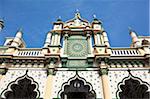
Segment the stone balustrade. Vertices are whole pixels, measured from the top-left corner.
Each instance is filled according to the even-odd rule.
[[[116,49],[115,48],[111,50],[112,52],[111,56],[136,56],[140,55],[140,53],[137,49],[133,49],[129,48],[131,49],[128,48]]]
[[[43,56],[42,49],[19,49],[19,51],[14,55],[17,56]]]

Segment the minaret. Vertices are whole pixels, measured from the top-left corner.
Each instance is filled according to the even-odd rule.
[[[52,35],[51,46],[60,46],[61,32],[61,31],[63,28],[63,23],[60,17],[59,17],[55,23],[54,21]]]
[[[94,30],[102,30],[102,22],[101,21],[97,19],[96,15],[93,15],[93,19],[94,18],[92,22],[92,26]]]
[[[4,22],[1,18],[0,21],[0,32],[4,27]]]
[[[140,43],[137,36],[135,31],[134,31],[129,28],[130,35],[132,39],[133,48],[134,47],[139,47],[140,45]]]
[[[11,45],[12,46],[18,47],[21,43],[22,34],[22,30],[20,29],[19,29],[16,34],[15,39],[14,37],[13,41]]]
[[[48,32],[47,35],[45,42],[44,47],[49,47],[50,46],[52,33],[50,32]]]
[[[96,18],[96,15],[93,15],[94,18],[92,22],[92,26],[94,33],[94,38],[95,46],[104,46],[104,45],[108,47],[110,47],[109,41],[107,35],[107,34],[104,30],[102,26],[102,22]]]

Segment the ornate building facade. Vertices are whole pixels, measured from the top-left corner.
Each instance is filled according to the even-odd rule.
[[[26,45],[22,37],[23,34],[21,30],[17,31],[16,36],[6,38],[4,45],[0,47],[0,97],[5,99],[36,99],[40,98],[49,99],[150,99],[150,36],[138,36],[134,31],[130,30],[130,33],[132,40],[131,46],[128,48],[112,48],[108,39],[107,34],[102,25],[102,22],[95,17],[91,23],[81,17],[79,12],[76,12],[74,18],[65,22],[60,19],[53,23],[53,29],[47,33],[46,39],[44,44],[42,48],[26,48]]]

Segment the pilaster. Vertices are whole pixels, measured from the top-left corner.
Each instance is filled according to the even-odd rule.
[[[88,54],[91,54],[91,45],[92,47],[90,39],[91,37],[90,33],[88,33],[87,36],[88,48]]]
[[[47,76],[48,74],[47,79],[45,89],[44,99],[53,99],[52,95],[53,97],[52,93],[53,89],[53,80],[55,73],[56,75],[56,70],[53,63],[51,63],[49,67],[48,65],[49,68],[47,68]],[[50,67],[51,67],[51,68],[50,69]]]
[[[67,55],[67,46],[68,34],[66,33],[64,37],[65,41],[64,39],[65,44],[63,45],[65,45],[64,48],[64,55]]]
[[[111,93],[109,83],[108,72],[108,68],[101,68],[100,71],[100,73],[102,84],[103,89],[104,99],[113,99],[111,97]]]

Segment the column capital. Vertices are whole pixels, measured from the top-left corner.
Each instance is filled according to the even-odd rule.
[[[108,70],[109,72],[108,68],[100,68],[100,71],[99,72],[100,76],[104,75],[108,75]]]
[[[48,68],[47,71],[47,75],[56,75],[57,69],[55,68]]]
[[[0,68],[0,75],[5,75],[7,71],[7,69],[5,68]]]

